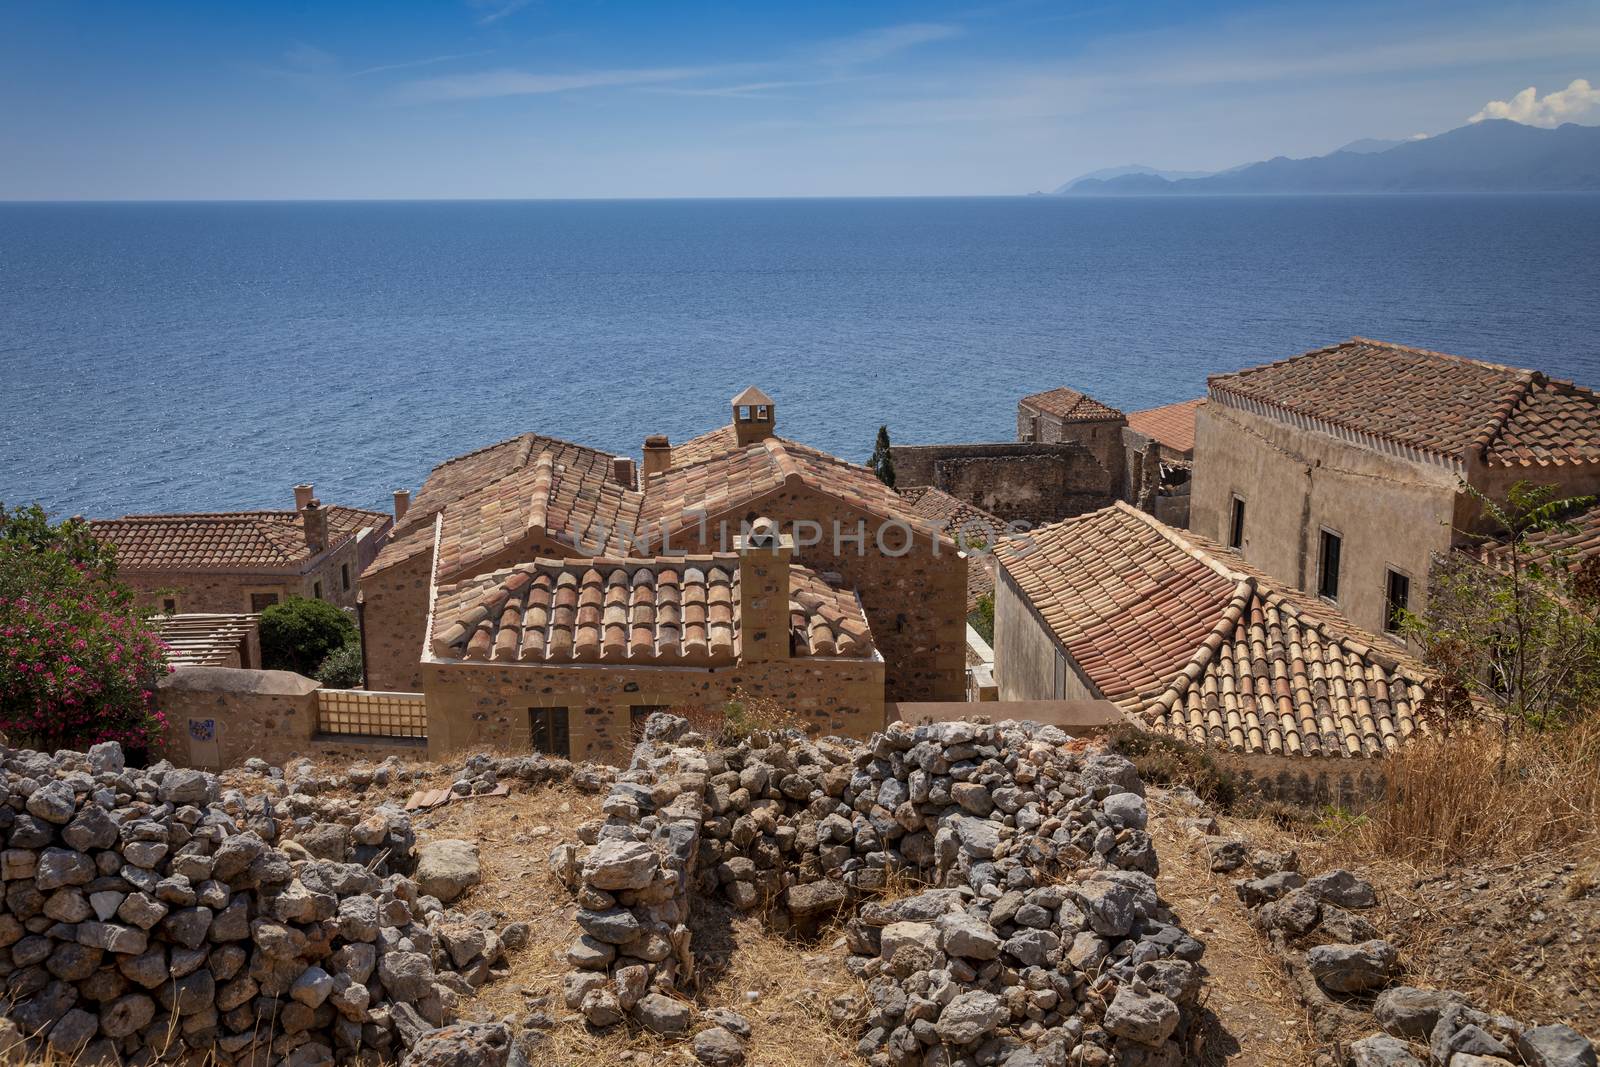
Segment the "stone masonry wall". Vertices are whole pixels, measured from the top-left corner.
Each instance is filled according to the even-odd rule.
[[[823,733],[865,737],[884,726],[883,663],[879,661],[800,657],[787,660],[714,669],[589,666],[547,667],[435,662],[424,666],[424,683],[429,715],[429,754],[435,760],[460,749],[485,747],[510,752],[528,752],[531,746],[530,709],[567,707],[571,759],[618,764],[625,762],[635,741],[631,708],[698,708],[718,714],[737,691],[774,700]]]
[[[694,1012],[682,997],[696,962],[687,915],[694,895],[719,895],[741,910],[763,907],[778,928],[803,936],[859,905],[846,927],[850,970],[866,981],[866,995],[832,1005],[837,1018],[860,1021],[859,1054],[875,1065],[984,1063],[1179,1066],[1193,1047],[1203,946],[1185,933],[1157,897],[1142,786],[1128,761],[1074,744],[1060,729],[1024,723],[895,725],[865,742],[758,733],[730,748],[709,745],[678,718],[655,716],[604,806],[605,818],[553,852],[550,865],[576,894],[581,935],[569,950],[565,1000],[597,1028],[631,1020],[668,1036],[688,1031]],[[871,899],[901,873],[933,888],[887,903]],[[695,1042],[725,1046],[738,1040],[732,1031]],[[716,1030],[734,1022],[708,1012]]]
[[[292,596],[313,598],[317,582],[321,583],[323,600],[342,608],[354,608],[356,601],[360,546],[351,538],[321,561],[314,570],[305,574],[288,574],[193,571],[156,572],[126,569],[118,573],[135,591],[141,604],[160,611],[166,598],[175,598],[179,613],[240,613],[252,611],[250,593],[276,593],[281,602]],[[348,591],[343,586],[341,567],[347,567],[350,583]]]
[[[981,443],[946,445],[893,446],[898,485],[932,485],[1008,521],[1042,525],[1105,507],[1122,496],[1122,464],[1120,454],[1115,467],[1107,468],[1079,443],[1033,444]]]
[[[376,691],[418,692],[422,689],[421,660],[427,618],[433,555],[431,548],[391,567],[363,575],[360,582],[363,647],[368,687]]]

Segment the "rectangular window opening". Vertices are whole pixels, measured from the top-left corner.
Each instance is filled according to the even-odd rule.
[[[163,601],[163,613],[170,616],[177,613],[177,601],[173,598],[165,598]]]
[[[532,747],[535,751],[548,755],[570,758],[570,744],[568,728],[568,707],[530,709],[530,730]]]
[[[1342,545],[1342,540],[1339,535],[1324,529],[1320,536],[1318,595],[1329,600],[1337,600],[1339,593],[1340,558]]]
[[[1245,500],[1235,494],[1232,498],[1232,507],[1229,531],[1229,547],[1233,549],[1242,549],[1245,524]]]
[[[1401,628],[1404,614],[1409,608],[1409,597],[1410,577],[1390,568],[1386,573],[1385,619],[1384,628],[1387,633],[1397,633]]]
[[[323,588],[322,583],[320,581],[314,582],[313,589],[313,595],[314,599],[321,600],[323,599]]]
[[[250,593],[250,609],[252,613],[259,613],[269,607],[277,604],[279,600],[278,593]]]
[[[348,563],[341,563],[341,582],[343,591],[347,591],[351,588],[350,577],[350,571]]]

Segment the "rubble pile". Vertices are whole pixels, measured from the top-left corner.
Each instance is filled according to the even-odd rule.
[[[223,787],[215,775],[160,763],[143,770],[128,768],[118,745],[108,742],[83,753],[0,749],[6,799],[1,806],[0,976],[5,980],[0,1046],[26,1041],[35,1056],[49,1049],[79,1063],[145,1064],[193,1050],[220,1064],[287,1064],[300,1067],[337,1062],[391,1062],[424,1032],[454,1021],[458,1002],[496,973],[506,949],[526,940],[526,928],[497,928],[489,915],[453,912],[410,877],[434,866],[448,873],[428,887],[450,899],[475,879],[428,846],[417,849],[408,816],[395,804],[368,809],[296,783],[296,775],[256,765],[258,793]]]
[[[1580,1033],[1563,1024],[1536,1026],[1502,1015],[1479,1011],[1461,993],[1394,984],[1401,973],[1400,951],[1359,913],[1379,904],[1374,886],[1348,871],[1339,868],[1308,878],[1299,871],[1297,855],[1253,849],[1242,840],[1211,835],[1202,838],[1213,873],[1248,872],[1234,887],[1252,922],[1266,938],[1294,976],[1323,1036],[1370,1033],[1346,1045],[1338,1040],[1331,1060],[1347,1067],[1596,1067],[1596,1050]]]
[[[691,894],[718,895],[739,909],[764,908],[775,927],[806,935],[834,917],[845,917],[850,969],[868,982],[865,1000],[834,1004],[836,1016],[859,1025],[859,1052],[875,1064],[1137,1065],[1178,1067],[1192,1045],[1203,946],[1184,932],[1158,898],[1143,788],[1132,765],[1118,756],[1090,750],[1054,727],[1018,723],[897,725],[865,742],[758,733],[734,747],[710,747],[681,720],[658,714],[604,804],[605,817],[552,855],[552,865],[578,897],[580,936],[568,953],[567,1003],[598,1028],[628,1020],[663,1033],[686,1033],[697,1025],[682,995],[695,964],[687,919]]]

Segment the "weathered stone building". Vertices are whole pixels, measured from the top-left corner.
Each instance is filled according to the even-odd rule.
[[[143,603],[167,615],[201,613],[227,614],[254,613],[294,596],[324,600],[342,607],[355,607],[358,580],[364,566],[377,556],[391,529],[390,515],[342,506],[321,506],[310,485],[295,486],[296,510],[211,513],[134,515],[90,522],[95,537],[116,547],[119,574],[139,595]]]
[[[995,638],[996,674],[1001,700],[1104,699],[1116,703],[1140,726],[1240,753],[1270,756],[1372,756],[1391,751],[1420,727],[1417,712],[1425,670],[1399,648],[1357,628],[1331,607],[1270,578],[1206,538],[1173,529],[1120,501],[1111,508],[1054,524],[1003,544],[998,551]]]
[[[1430,564],[1435,555],[1470,542],[1464,531],[1482,529],[1481,507],[1465,487],[1499,500],[1517,480],[1558,485],[1564,494],[1588,494],[1600,489],[1600,395],[1541,373],[1382,342],[1360,338],[1278,362],[1209,379],[1208,401],[1198,411],[1190,528],[1227,546],[1258,569],[1334,604],[1346,618],[1375,632],[1392,629],[1398,609],[1425,610]]]
[[[1123,434],[1127,461],[1124,499],[1168,524],[1181,528],[1188,526],[1194,455],[1196,414],[1204,398],[1190,400],[1129,413]]]
[[[1062,387],[1024,397],[1017,405],[1017,441],[1026,443],[1057,444],[1073,442],[1084,445],[1107,471],[1121,471],[1123,464],[1123,432],[1128,420],[1122,412],[1076,390]]]
[[[625,758],[643,721],[656,711],[696,709],[718,717],[732,700],[772,701],[818,732],[865,737],[884,724],[884,669],[858,596],[831,577],[794,562],[794,541],[759,523],[748,539],[736,539],[736,552],[666,557],[538,560],[438,588],[430,644],[422,664],[430,753],[436,756],[467,746],[489,746],[614,762]]]
[[[1054,443],[1008,442],[892,446],[898,486],[931,486],[1008,522],[1043,524],[1102,507],[1119,498],[1123,479],[1122,468],[1109,469],[1084,445],[1074,441]]]
[[[423,686],[423,645],[433,590],[535,559],[582,559],[602,556],[644,558],[728,552],[742,527],[761,516],[770,517],[795,543],[795,561],[816,572],[832,574],[861,600],[891,699],[958,700],[964,690],[965,559],[949,539],[911,513],[908,505],[868,470],[776,435],[773,402],[755,389],[734,398],[732,423],[675,448],[662,436],[645,441],[642,479],[635,479],[633,461],[531,433],[440,465],[429,477],[387,549],[361,579],[370,686],[414,691]]]

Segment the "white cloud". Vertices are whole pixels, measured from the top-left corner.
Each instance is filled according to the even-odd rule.
[[[826,43],[821,46],[818,57],[824,63],[837,66],[851,66],[880,60],[893,54],[919,45],[960,36],[963,32],[960,26],[942,23],[907,23],[875,29]]]
[[[428,66],[491,54],[493,50],[486,50],[477,52],[446,54],[419,59],[378,65],[352,71],[346,76],[353,78],[379,73],[412,68]]]
[[[650,68],[603,70],[558,74],[534,73],[509,69],[417,80],[397,89],[397,98],[410,102],[428,102],[545,94],[596,88],[642,85],[680,81],[704,76],[713,72],[713,68]]]
[[[532,0],[468,0],[470,7],[485,11],[477,20],[479,25],[488,25],[506,17],[527,6]]]
[[[1526,88],[1507,101],[1490,101],[1468,121],[1476,123],[1489,119],[1508,119],[1524,124],[1545,127],[1553,127],[1569,121],[1574,121],[1593,111],[1600,110],[1600,89],[1592,88],[1589,82],[1583,79],[1574,79],[1565,89],[1551,92],[1540,98],[1535,87]]]

